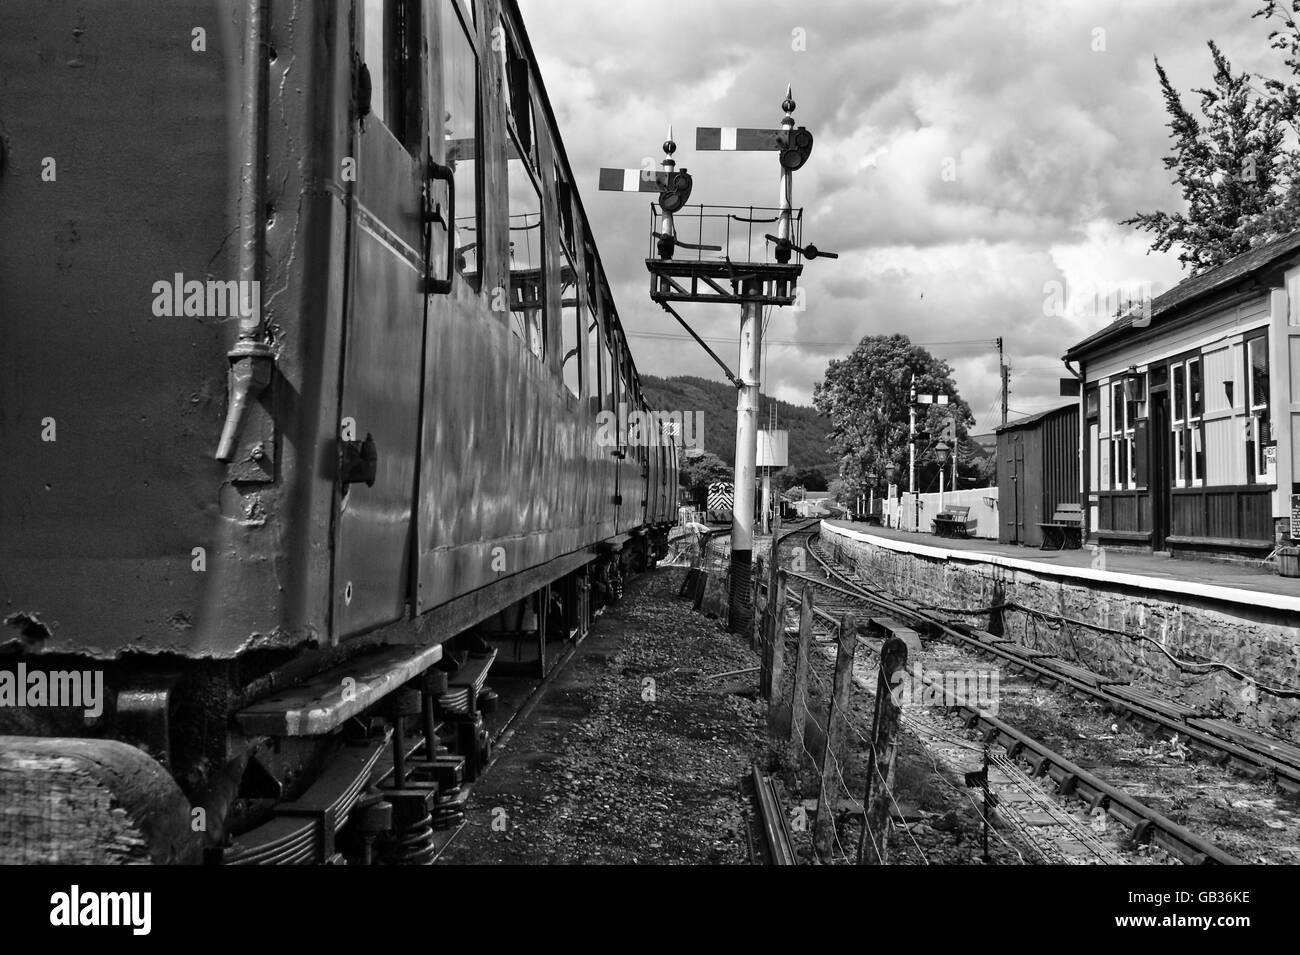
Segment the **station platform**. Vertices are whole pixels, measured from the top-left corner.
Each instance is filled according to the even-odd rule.
[[[821,525],[822,548],[837,547],[841,561],[852,566],[858,578],[894,597],[909,600],[1033,650],[1042,651],[1180,706],[1187,712],[1215,716],[1240,728],[1293,741],[1300,735],[1300,580],[1278,576],[1271,567],[1178,559],[1147,553],[1091,548],[1043,551],[979,539],[949,539],[839,520],[824,520]]]
[[[1104,570],[1094,566],[1098,556],[1089,544],[1077,549],[1046,550],[982,539],[948,538],[841,520],[823,520],[823,525],[866,537],[883,548],[934,557],[953,558],[1091,582],[1137,588],[1164,594],[1227,601],[1300,613],[1300,578],[1280,577],[1272,566],[1253,566],[1249,564],[1182,559],[1156,554],[1104,548]]]

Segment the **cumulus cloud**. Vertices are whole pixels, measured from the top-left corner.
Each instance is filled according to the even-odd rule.
[[[772,206],[777,198],[777,166],[771,154],[695,153],[694,126],[776,126],[786,82],[794,86],[798,120],[817,135],[812,160],[795,176],[795,203],[805,207],[805,240],[842,253],[838,261],[816,260],[804,269],[807,311],[775,310],[768,319],[765,390],[789,400],[807,402],[827,363],[864,335],[903,332],[932,349],[950,362],[983,431],[996,425],[999,382],[993,339],[1002,336],[1012,370],[1012,408],[1028,413],[1058,404],[1062,351],[1106,322],[1104,291],[1148,287],[1158,294],[1182,277],[1174,256],[1147,255],[1148,238],[1116,223],[1140,209],[1177,208],[1178,197],[1161,162],[1170,142],[1151,57],[1158,55],[1181,91],[1208,84],[1211,65],[1205,41],[1217,40],[1237,67],[1277,75],[1282,66],[1267,46],[1267,26],[1249,17],[1256,4],[1234,0],[1095,0],[1076,3],[1018,0],[814,0],[800,5],[764,0],[667,0],[651,5],[596,0],[523,0],[524,17],[622,316],[633,340],[638,366],[648,373],[722,376],[710,358],[692,342],[636,336],[682,332],[647,296],[648,197],[596,192],[600,166],[639,166],[644,156],[657,158],[669,122],[681,147],[676,157],[697,179],[692,202]],[[727,361],[735,363],[736,309],[713,305],[682,311]],[[1066,296],[1064,310],[1044,302],[1059,287]]]

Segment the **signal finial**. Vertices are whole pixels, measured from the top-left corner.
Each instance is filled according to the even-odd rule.
[[[781,107],[788,117],[796,109],[796,104],[792,96],[792,89],[790,85],[788,85],[786,95]]]
[[[671,124],[668,127],[667,137],[662,147],[665,154],[665,158],[663,164],[670,174],[675,168],[675,162],[672,157],[677,148],[677,144],[674,142]]]

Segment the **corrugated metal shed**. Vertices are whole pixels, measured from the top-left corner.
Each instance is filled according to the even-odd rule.
[[[1005,425],[997,429],[997,472],[999,495],[999,542],[1040,546],[1044,539],[1039,523],[1050,521],[1059,504],[1080,502],[1079,470],[1079,410],[1076,402]]]

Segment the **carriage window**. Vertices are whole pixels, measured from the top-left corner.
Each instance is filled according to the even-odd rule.
[[[597,277],[595,256],[592,246],[588,243],[584,243],[584,256],[586,281],[589,303],[595,303],[597,296]]]
[[[601,406],[603,410],[614,412],[616,391],[612,371],[613,365],[607,336],[602,336],[600,348],[601,364],[600,376],[602,387],[602,395]]]
[[[479,243],[481,228],[477,190],[479,177],[478,164],[477,116],[479,107],[477,61],[472,42],[462,26],[456,10],[457,0],[444,0],[442,19],[444,35],[442,62],[445,162],[453,170],[456,190],[456,220],[453,240],[456,244],[456,269],[467,284],[476,291],[480,288]]]
[[[600,330],[598,319],[594,310],[588,309],[587,351],[587,377],[586,390],[589,400],[589,406],[593,415],[598,414],[600,410],[599,350]]]
[[[558,164],[555,168],[555,192],[559,214],[561,238],[565,248],[571,256],[575,253],[574,226],[571,186],[560,171]]]
[[[533,129],[533,113],[530,94],[528,62],[522,58],[503,18],[491,39],[492,46],[498,53],[504,87],[508,127],[518,138],[522,155],[526,157],[533,168],[537,170],[537,151]]]
[[[617,377],[618,388],[616,409],[625,422],[630,419],[630,396],[626,377],[620,355],[617,363],[619,367]],[[626,429],[627,425],[620,429],[618,439],[620,447],[626,447],[627,443],[628,433]]]
[[[567,252],[561,256],[561,316],[563,353],[561,359],[563,381],[570,393],[576,397],[581,396],[581,367],[580,341],[582,334],[582,324],[576,271],[569,256]]]
[[[507,162],[511,323],[512,330],[540,360],[545,353],[545,295],[541,193],[520,152],[513,136],[508,136],[508,158]]]
[[[415,0],[364,0],[362,31],[362,55],[371,79],[371,118],[386,126],[413,155],[420,150],[419,54],[420,46],[419,3]]]

